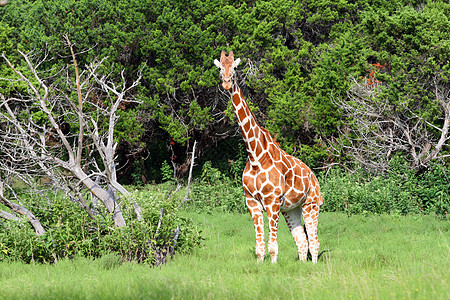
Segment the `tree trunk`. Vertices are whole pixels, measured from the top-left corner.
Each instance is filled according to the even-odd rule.
[[[96,196],[105,206],[108,212],[113,214],[113,218],[116,227],[121,227],[126,226],[125,220],[118,204],[115,198],[112,194],[105,190],[96,183],[90,177],[79,168],[75,168],[77,169],[71,170],[74,175],[82,182],[84,186]]]

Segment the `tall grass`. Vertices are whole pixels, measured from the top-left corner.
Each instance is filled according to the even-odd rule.
[[[280,221],[279,236],[279,256],[277,264],[272,264],[269,259],[257,265],[254,253],[254,233],[252,221],[248,215],[223,213],[201,214],[186,212],[186,216],[194,219],[199,225],[205,239],[202,247],[189,254],[181,254],[160,268],[150,268],[145,265],[133,263],[120,264],[115,257],[105,257],[95,260],[83,258],[61,261],[53,265],[10,263],[0,263],[0,298],[5,299],[68,299],[153,298],[164,299],[175,298],[188,299],[192,298],[285,299],[449,299],[449,272],[450,266],[449,223],[430,216],[396,216],[388,215],[366,216],[357,215],[348,217],[340,213],[324,213],[320,214],[319,235],[322,250],[332,250],[323,255],[317,264],[298,262],[296,248],[284,221]]]

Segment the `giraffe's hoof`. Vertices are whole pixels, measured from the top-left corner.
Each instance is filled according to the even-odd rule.
[[[276,263],[277,261],[277,254],[271,253],[270,252],[271,258],[272,263]]]
[[[271,257],[272,263],[276,263],[277,262],[278,250],[278,245],[276,244],[271,244],[269,247],[269,253]]]
[[[299,260],[302,262],[306,262],[307,260],[307,256],[305,255],[301,255],[300,257],[299,255]]]

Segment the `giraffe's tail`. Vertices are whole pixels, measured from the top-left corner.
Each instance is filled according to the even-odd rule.
[[[325,249],[327,250],[321,250],[323,251],[319,252],[318,257],[319,260],[322,255],[323,254],[327,252],[331,252],[333,250],[329,249]],[[307,259],[308,260],[310,260],[311,262],[312,258],[311,254],[308,248]]]
[[[329,249],[325,249],[327,250],[321,250],[323,251],[319,252],[318,257],[319,260],[322,255],[323,254],[327,252],[331,252],[333,250]],[[307,259],[308,260],[310,260],[311,262],[312,258],[311,254],[308,248]]]

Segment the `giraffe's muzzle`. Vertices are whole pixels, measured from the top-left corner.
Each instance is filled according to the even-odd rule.
[[[231,80],[227,81],[224,80],[222,84],[223,88],[226,90],[230,90],[232,86],[232,84]]]

